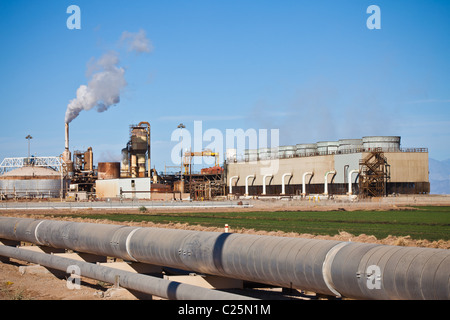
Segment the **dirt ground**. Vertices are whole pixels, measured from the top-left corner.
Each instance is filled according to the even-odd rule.
[[[28,263],[13,260],[7,263],[0,262],[0,300],[116,300],[137,299],[127,291],[114,289],[111,284],[101,283],[95,280],[83,279],[80,289],[68,289],[66,278],[56,277],[52,273],[32,272],[26,272],[22,275],[19,271],[19,267],[28,265]],[[325,236],[291,233],[258,231],[251,229],[244,229],[234,230],[231,225],[229,232],[264,235],[307,238],[324,239],[393,245],[450,249],[450,241],[443,241],[413,240],[409,236],[403,237],[389,236],[383,239],[378,239],[371,235],[353,235],[346,232],[341,232],[335,235]],[[99,210],[87,209],[83,211],[64,210],[42,211],[37,210],[29,211],[12,210],[0,211],[0,216],[8,216],[44,219],[52,219],[76,221],[113,224],[125,224],[133,226],[152,227],[206,231],[213,231],[224,232],[223,228],[196,226],[175,223],[165,224],[157,224],[150,222],[115,222],[99,219],[63,218],[53,218],[53,214],[94,213],[110,213],[110,210]],[[240,208],[243,212],[262,210],[280,211],[289,210],[336,210],[342,208],[342,204],[324,205],[314,207],[301,205],[301,206],[284,205],[276,206],[272,204],[260,204],[255,208]],[[345,210],[359,210],[363,209],[380,210],[397,210],[403,208],[400,206],[375,204],[371,205],[360,205],[345,206]],[[236,211],[236,208],[228,208],[164,209],[153,209],[147,213],[155,212],[194,211]],[[137,213],[138,209],[132,209],[129,213]]]

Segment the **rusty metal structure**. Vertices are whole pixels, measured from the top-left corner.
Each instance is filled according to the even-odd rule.
[[[359,197],[380,197],[386,195],[386,187],[387,183],[390,178],[390,167],[384,154],[381,149],[377,148],[369,153],[366,157],[360,160],[359,190],[360,192]]]
[[[135,177],[151,177],[151,135],[151,128],[149,122],[141,122],[137,125],[130,125],[130,139],[124,149],[122,149],[122,167],[120,176],[124,178]]]
[[[76,186],[77,191],[84,191],[90,193],[94,193],[94,188],[95,182],[97,178],[97,173],[94,167],[93,162],[93,152],[90,146],[86,151],[82,151],[78,150],[73,152],[72,171],[73,173],[71,181],[71,184]]]
[[[225,194],[226,186],[224,175],[224,170],[219,163],[219,153],[208,149],[200,152],[185,151],[183,159],[184,175],[183,180],[178,183],[179,186],[174,185],[174,191],[179,191],[189,193],[192,200],[209,200],[217,196],[221,196]],[[213,167],[201,169],[200,173],[193,173],[192,169],[193,159],[195,157],[215,157],[215,163]]]
[[[221,181],[221,177],[217,177],[214,180],[214,175],[209,175],[203,174],[202,176],[205,178],[200,180],[193,179],[191,183],[190,181],[189,188],[190,196],[192,200],[199,200],[201,201],[206,200],[210,200],[218,196],[223,196],[226,191],[226,185],[222,179]]]
[[[116,179],[120,177],[120,162],[99,162],[98,165],[98,179]]]

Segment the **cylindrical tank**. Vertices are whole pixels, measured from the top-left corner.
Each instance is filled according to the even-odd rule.
[[[50,168],[30,166],[26,166],[8,172],[0,176],[0,193],[17,197],[61,197],[61,192],[66,187],[69,182],[68,180],[62,178],[61,173]]]
[[[338,147],[338,142],[336,141],[328,141],[327,144],[328,151],[327,149],[328,154],[333,154],[337,153]]]
[[[270,159],[278,159],[279,157],[279,149],[280,147],[278,146],[276,147],[274,147],[270,148],[269,160]]]
[[[296,147],[296,154],[299,156],[308,156],[315,155],[317,151],[317,144],[297,144]]]
[[[246,149],[244,152],[246,162],[247,161],[256,161],[258,157],[258,150],[256,149]]]
[[[367,151],[373,151],[374,149],[381,148],[382,151],[399,151],[400,149],[400,141],[401,137],[399,136],[367,136],[362,138],[363,146],[366,152]]]
[[[145,153],[139,153],[138,155],[137,153],[138,171],[138,177],[145,177],[146,163],[146,158]]]
[[[265,160],[270,158],[271,151],[270,148],[262,148],[258,149],[258,158],[261,160]]]
[[[278,149],[278,158],[285,158],[285,156],[286,146],[279,146]]]
[[[317,142],[317,151],[320,155],[327,154],[328,152],[328,141],[319,141],[321,142]]]
[[[128,150],[127,148],[123,148],[121,152],[122,156],[121,167],[121,175],[122,177],[126,177],[129,176],[129,155]]]
[[[231,148],[226,150],[226,158],[227,162],[234,162],[237,158],[237,149],[233,148]]]
[[[349,150],[355,150],[353,151],[359,150],[363,148],[363,144],[362,139],[340,139],[338,143],[338,151],[341,153],[347,153],[351,151]]]
[[[295,156],[296,148],[296,146],[287,146],[286,145],[284,154],[285,158],[291,158]]]
[[[91,147],[90,146],[84,154],[85,162],[85,170],[88,171],[92,171],[93,169],[93,152]]]
[[[301,147],[304,145],[302,144],[296,144],[296,150],[295,152],[296,156],[305,156],[305,148]]]
[[[99,180],[108,179],[116,179],[120,177],[120,162],[99,162],[98,165],[98,178]]]

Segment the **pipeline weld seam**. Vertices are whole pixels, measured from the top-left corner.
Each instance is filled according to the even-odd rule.
[[[342,296],[334,287],[333,280],[332,282],[331,267],[332,263],[338,251],[342,249],[345,246],[349,244],[349,242],[342,242],[332,247],[327,253],[324,260],[322,267],[322,271],[323,279],[326,285],[330,291],[334,293],[337,297],[341,297]]]
[[[45,221],[43,220],[39,222],[35,229],[34,235],[37,243],[41,245],[45,245],[40,241],[39,242],[38,233],[38,229],[40,225]]]
[[[131,238],[136,231],[142,228],[140,227],[138,227],[131,231],[127,237],[125,245],[127,254],[128,254],[131,259],[137,262],[138,260],[135,259],[132,255],[130,251],[130,247]]]

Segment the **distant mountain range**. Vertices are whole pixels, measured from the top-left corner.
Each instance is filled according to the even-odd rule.
[[[430,158],[429,159],[429,170],[430,192],[432,194],[450,194],[450,159],[440,161]]]

